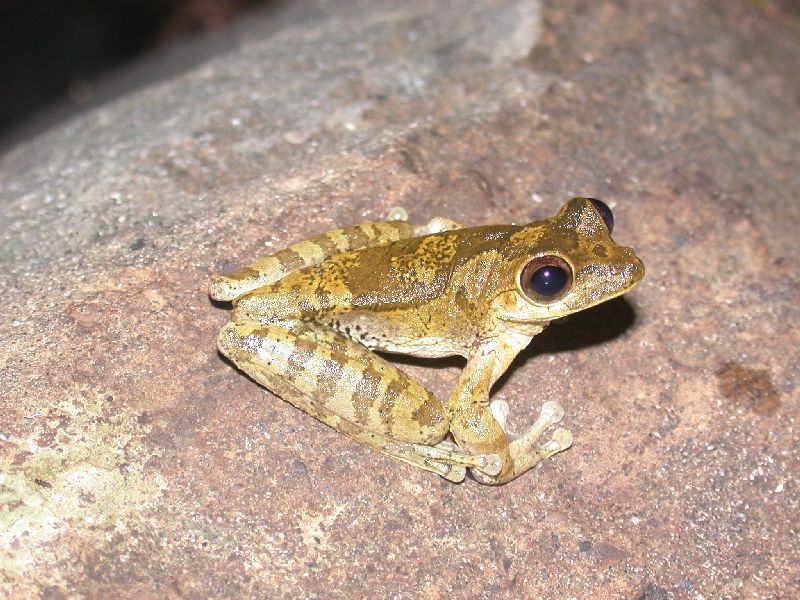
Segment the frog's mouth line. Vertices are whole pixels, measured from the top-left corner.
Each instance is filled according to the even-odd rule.
[[[571,306],[566,300],[569,298],[569,294],[564,298],[550,305],[543,305],[533,302],[529,299],[524,294],[520,294],[527,302],[544,312],[545,311],[550,314],[544,314],[539,318],[534,318],[502,317],[503,322],[520,325],[534,325],[545,326],[553,321],[599,305],[624,295],[634,287],[638,281],[629,286],[624,286],[618,290],[612,291],[605,290],[600,294],[601,298],[594,301],[588,301],[586,297],[578,298],[575,306]]]

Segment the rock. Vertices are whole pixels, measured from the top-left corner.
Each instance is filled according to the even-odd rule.
[[[543,6],[532,0],[334,3],[308,0],[251,22],[241,44],[171,78],[120,98],[14,149],[0,160],[0,311],[0,593],[4,596],[265,596],[346,597],[429,596],[590,597],[781,596],[798,579],[794,475],[800,467],[794,424],[798,418],[798,244],[800,169],[797,14],[781,3],[625,3],[568,1]],[[615,239],[637,249],[649,273],[628,299],[609,303],[547,329],[494,392],[511,405],[510,428],[521,431],[547,399],[564,403],[575,446],[515,482],[496,489],[475,484],[452,485],[355,444],[251,383],[218,356],[213,339],[229,313],[206,298],[206,278],[296,240],[345,224],[381,218],[394,206],[405,205],[415,223],[439,214],[470,223],[522,222],[550,216],[570,195],[602,197],[615,208]],[[440,397],[447,397],[460,363],[444,361],[434,369],[402,363]]]

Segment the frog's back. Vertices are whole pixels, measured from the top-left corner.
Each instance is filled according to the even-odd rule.
[[[342,289],[346,289],[350,298],[347,303],[351,310],[384,310],[413,309],[446,295],[454,285],[458,285],[457,275],[465,264],[486,253],[497,254],[497,250],[518,228],[514,226],[500,225],[467,228],[397,241],[382,247],[369,248],[332,257],[317,268],[314,279],[335,282]]]
[[[294,271],[282,279],[240,298],[236,303],[238,311],[252,313],[257,320],[283,317],[309,319],[351,312],[413,311],[428,303],[444,297],[460,282],[454,280],[467,263],[483,255],[497,255],[510,236],[519,230],[519,226],[495,225],[467,228],[400,240],[384,245],[347,252],[333,256],[318,265]]]

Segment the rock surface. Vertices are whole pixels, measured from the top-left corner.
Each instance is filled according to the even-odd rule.
[[[264,32],[176,77],[124,97],[26,143],[0,159],[0,370],[0,597],[310,597],[777,598],[799,588],[797,375],[800,364],[798,246],[800,170],[800,20],[788,3],[536,2],[530,0],[336,3],[304,1],[279,30],[264,22]],[[343,224],[382,218],[391,206],[404,205],[417,223],[439,214],[470,223],[521,222],[549,216],[572,194],[597,196],[615,204],[617,241],[634,247],[648,266],[647,278],[632,294],[547,329],[494,391],[511,405],[510,427],[521,431],[547,399],[564,403],[574,447],[507,486],[453,485],[359,446],[259,388],[219,358],[213,339],[229,313],[206,299],[206,278],[275,248]],[[457,378],[460,362],[443,360],[430,369],[415,361],[402,364],[442,398]]]

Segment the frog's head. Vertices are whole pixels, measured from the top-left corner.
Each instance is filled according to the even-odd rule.
[[[631,248],[619,246],[612,239],[613,213],[602,201],[578,197],[567,202],[554,218],[529,224],[511,237],[505,255],[503,279],[508,287],[495,298],[494,304],[498,314],[503,321],[531,324],[543,324],[552,320],[596,305],[625,293],[634,287],[644,276],[644,265]]]

